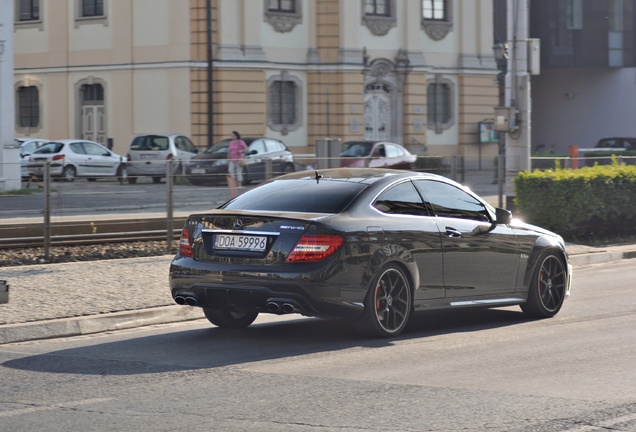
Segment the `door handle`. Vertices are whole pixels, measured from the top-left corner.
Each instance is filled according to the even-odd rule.
[[[446,232],[446,235],[451,238],[458,238],[462,237],[462,235],[460,231],[451,227],[447,227],[445,228]]]

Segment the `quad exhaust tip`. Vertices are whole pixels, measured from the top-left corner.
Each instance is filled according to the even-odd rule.
[[[197,306],[198,302],[197,298],[194,295],[190,294],[180,294],[176,296],[175,295],[174,299],[177,304],[182,305],[193,306]]]
[[[300,309],[296,303],[292,301],[286,300],[271,300],[266,303],[266,308],[269,312],[277,314],[286,314],[295,313],[300,311]]]

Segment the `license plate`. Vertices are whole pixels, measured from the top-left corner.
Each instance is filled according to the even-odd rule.
[[[192,174],[205,174],[206,172],[206,170],[202,168],[193,168],[191,171]]]
[[[218,250],[254,251],[261,252],[265,251],[267,244],[267,236],[260,236],[228,234],[216,234],[214,237],[214,248]]]
[[[152,154],[141,154],[140,157],[140,159],[146,160],[151,159],[155,159],[156,157],[156,155]]]

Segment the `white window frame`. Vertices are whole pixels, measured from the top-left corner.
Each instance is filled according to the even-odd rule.
[[[453,0],[442,0],[444,3],[445,16],[443,20],[437,19],[428,19],[424,17],[425,3],[435,1],[437,0],[421,0],[420,6],[421,8],[421,22],[422,28],[429,37],[434,40],[437,41],[444,39],[453,29]]]

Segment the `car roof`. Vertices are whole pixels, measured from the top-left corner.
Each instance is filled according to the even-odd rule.
[[[436,174],[396,169],[372,168],[343,168],[318,169],[294,172],[277,178],[282,180],[287,179],[300,179],[324,181],[349,181],[371,183],[386,179],[396,180],[402,178],[412,178],[416,177],[423,178],[435,179],[452,182],[452,180]]]
[[[164,136],[168,137],[181,136],[186,136],[185,134],[179,133],[145,133],[141,134],[135,136],[137,137],[152,136]]]
[[[88,142],[100,145],[103,145],[94,141],[83,139],[63,139],[61,140],[50,140],[43,144],[54,143],[58,143],[67,144],[77,142]]]
[[[395,145],[402,146],[401,144],[389,141],[379,140],[351,140],[341,143],[344,144],[358,143],[363,144],[391,144]]]

